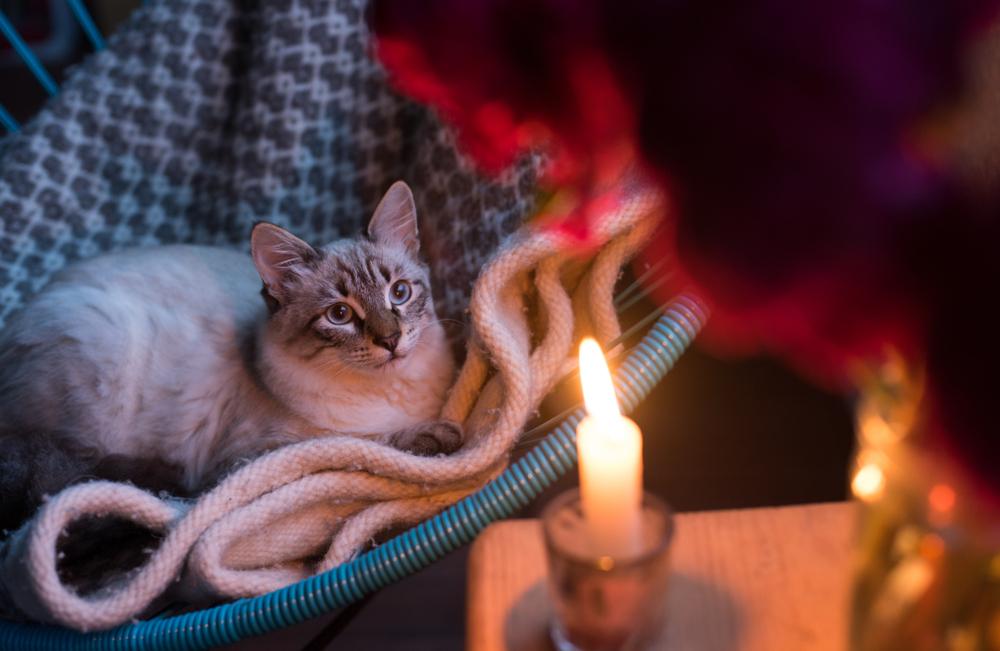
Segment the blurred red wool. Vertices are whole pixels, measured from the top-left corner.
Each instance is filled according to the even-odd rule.
[[[694,286],[713,306],[715,314],[708,336],[717,347],[736,352],[773,351],[821,382],[841,383],[853,363],[892,346],[927,362],[935,427],[948,434],[945,444],[989,477],[1000,450],[992,425],[992,370],[1000,366],[999,320],[983,307],[1000,282],[999,190],[970,195],[951,165],[943,118],[962,96],[966,46],[994,14],[994,1],[754,0],[714,3],[691,0],[430,0],[422,3],[382,0],[374,6],[379,55],[402,91],[437,108],[457,128],[461,142],[486,171],[497,172],[527,148],[544,147],[554,161],[546,182],[575,193],[583,207],[568,213],[561,226],[585,237],[587,221],[613,205],[613,181],[637,159],[670,194],[671,218],[646,255],[678,261],[680,283]]]

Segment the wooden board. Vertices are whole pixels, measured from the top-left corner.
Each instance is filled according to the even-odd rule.
[[[780,651],[785,650],[842,651],[847,648],[848,604],[850,586],[849,555],[855,509],[851,503],[814,505],[683,514],[676,516],[677,531],[673,545],[668,603],[668,623],[656,649],[695,651]],[[469,561],[467,616],[467,648],[473,651],[542,651],[551,649],[547,629],[551,611],[546,590],[544,552],[538,520],[513,520],[493,524],[474,542]]]

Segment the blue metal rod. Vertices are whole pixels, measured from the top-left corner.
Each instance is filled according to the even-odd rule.
[[[55,96],[59,90],[58,86],[38,59],[18,33],[3,11],[0,9],[0,30],[21,58],[50,96]]]
[[[97,51],[103,50],[105,46],[104,38],[81,0],[65,0],[73,12],[88,38]]]
[[[5,108],[1,103],[0,105],[0,123],[8,132],[13,133],[19,131],[20,127],[16,120],[14,118]]]

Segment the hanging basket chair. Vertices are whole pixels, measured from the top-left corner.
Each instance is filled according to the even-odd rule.
[[[467,361],[447,407],[468,423],[480,417],[483,432],[507,431],[511,435],[490,443],[498,463],[477,470],[473,486],[421,503],[434,515],[388,542],[286,587],[199,611],[157,617],[84,634],[87,621],[72,619],[91,605],[78,599],[76,615],[53,608],[52,590],[31,574],[39,610],[19,608],[38,623],[0,621],[0,649],[204,649],[285,627],[351,603],[426,566],[475,537],[486,525],[521,508],[575,464],[574,429],[583,413],[567,413],[523,458],[501,470],[533,407],[565,370],[566,342],[572,337],[574,309],[611,349],[625,341],[618,324],[612,292],[620,267],[647,237],[658,201],[637,190],[597,235],[608,242],[575,288],[564,288],[560,271],[568,248],[553,235],[520,228],[533,208],[537,160],[528,157],[497,179],[484,178],[456,151],[453,139],[430,112],[393,94],[371,54],[363,2],[267,2],[248,8],[237,2],[182,0],[144,4],[106,44],[79,1],[66,0],[97,52],[73,71],[60,89],[0,11],[0,31],[52,97],[43,110],[23,127],[0,105],[0,124],[10,132],[0,143],[0,325],[67,263],[119,248],[182,242],[246,248],[252,223],[267,219],[315,242],[357,234],[383,191],[396,179],[406,179],[414,190],[421,221],[422,248],[431,270],[439,316],[460,321],[471,313],[472,335],[461,344]],[[623,408],[631,411],[667,372],[702,327],[706,314],[696,299],[682,295],[640,325],[650,329],[617,368],[616,383]],[[17,559],[38,553],[36,527],[7,541],[0,559],[8,577],[35,570]],[[548,323],[537,347],[521,309],[525,292],[536,298]],[[52,502],[98,490],[97,482],[73,487]],[[532,373],[515,401],[518,369]],[[269,459],[291,456],[295,451],[278,450]],[[377,525],[400,520],[387,514]],[[58,510],[48,503],[40,517]]]

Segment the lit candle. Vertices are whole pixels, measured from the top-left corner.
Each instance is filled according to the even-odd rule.
[[[641,432],[635,423],[621,414],[606,361],[600,347],[594,339],[586,338],[580,345],[580,372],[585,405],[588,415],[577,428],[581,502],[584,516],[595,553],[614,558],[624,558],[638,554],[641,550],[642,456]]]

